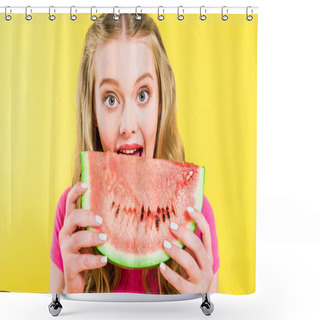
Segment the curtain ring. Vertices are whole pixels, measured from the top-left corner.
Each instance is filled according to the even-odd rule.
[[[203,22],[207,17],[206,16],[206,11],[207,11],[205,7],[206,6],[201,6],[200,9],[200,18]],[[202,8],[204,8],[204,14],[202,14]]]
[[[51,14],[51,8],[54,8],[54,6],[50,6],[49,9],[49,20],[51,21],[55,20],[56,16],[55,18],[55,15]],[[53,12],[55,12],[55,9],[53,9]]]
[[[253,19],[253,16],[248,14],[249,8],[253,8],[250,6],[249,5],[246,9],[246,18],[249,22],[250,21]]]
[[[30,14],[28,14],[27,10],[28,12],[28,8],[30,8],[30,12],[32,12],[31,8],[29,7],[31,6],[26,6],[25,11],[25,18],[28,22],[29,21],[33,18],[32,17]]]
[[[115,12],[115,9],[119,7],[118,6],[114,6],[116,7],[113,7],[113,20],[118,21],[120,19],[119,14],[118,16]],[[119,13],[119,10],[118,11]]]
[[[226,9],[226,14],[224,14],[223,9],[226,8],[227,8],[227,6],[223,6],[221,12],[222,16],[222,20],[225,21],[228,19],[228,14],[227,16],[228,12],[228,9]]]
[[[91,15],[91,20],[94,21],[97,19],[97,16],[92,14],[92,9],[96,7],[94,6],[92,6],[91,9],[90,13]]]
[[[184,19],[184,15],[183,14],[184,14],[184,10],[183,6],[179,6],[178,9],[177,13],[178,11],[178,20],[182,21]],[[180,8],[182,8],[182,13],[181,15],[180,12]]]
[[[142,16],[137,13],[138,8],[140,8],[141,10],[141,14],[142,12],[142,11],[141,6],[136,6],[135,11],[135,19],[137,20],[141,20],[142,18]]]
[[[74,21],[75,19],[76,21],[77,17],[76,15],[72,13],[72,9],[75,8],[75,14],[77,11],[75,6],[71,6],[70,9],[70,19]]]
[[[158,8],[158,20],[162,21],[164,19],[164,15],[163,16],[164,13],[164,11],[163,6],[160,6]],[[163,9],[163,13],[161,16],[159,12],[159,10],[160,12],[160,7]]]
[[[5,18],[8,22],[9,21],[12,19],[12,16],[8,14],[7,13],[7,8],[10,8],[10,6],[6,6],[5,9]]]

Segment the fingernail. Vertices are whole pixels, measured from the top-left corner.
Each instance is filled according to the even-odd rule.
[[[104,240],[105,241],[107,237],[107,235],[103,233],[99,233],[98,237],[99,237],[100,240]]]
[[[102,263],[106,263],[107,262],[107,258],[108,257],[105,256],[101,257],[101,261]]]
[[[96,215],[95,214],[95,219],[97,223],[102,224],[103,220],[100,216]]]
[[[82,188],[86,189],[88,186],[88,184],[86,183],[82,183],[81,186]]]
[[[162,261],[160,264],[160,268],[164,271],[165,269],[165,265]]]
[[[164,243],[164,247],[168,249],[171,249],[172,245],[169,241],[165,240]]]
[[[189,213],[194,213],[195,212],[193,208],[189,206],[188,205],[187,209]]]
[[[171,221],[170,227],[171,229],[176,230],[178,229],[178,225],[176,223],[172,222]]]

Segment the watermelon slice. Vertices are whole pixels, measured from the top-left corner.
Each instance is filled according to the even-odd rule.
[[[107,237],[105,244],[96,247],[100,253],[107,256],[109,261],[115,264],[128,269],[153,267],[172,258],[163,249],[163,240],[168,240],[181,248],[185,247],[182,241],[173,236],[170,230],[170,225],[172,221],[195,232],[196,224],[188,215],[187,207],[192,206],[201,212],[203,197],[205,168],[191,163],[181,163],[168,160],[131,156],[109,152],[87,151],[81,153],[81,181],[88,183],[88,189],[81,197],[81,207],[94,212],[103,218],[103,224],[97,228],[89,227],[85,229],[106,233]]]

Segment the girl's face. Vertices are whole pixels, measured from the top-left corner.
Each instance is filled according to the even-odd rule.
[[[120,152],[124,152],[138,156],[143,156],[149,158],[153,158],[156,139],[159,103],[158,94],[158,84],[154,61],[153,53],[146,38],[134,39],[119,38],[118,40],[113,40],[107,43],[99,44],[95,54],[95,65],[94,106],[96,118],[95,124],[98,128],[101,142],[104,151]]]

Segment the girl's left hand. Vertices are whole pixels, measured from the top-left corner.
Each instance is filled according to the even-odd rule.
[[[170,226],[170,230],[176,238],[182,241],[187,248],[185,250],[171,243],[171,249],[164,247],[165,251],[184,268],[187,274],[180,275],[164,264],[165,270],[160,267],[161,272],[165,279],[182,294],[189,293],[208,293],[213,279],[213,256],[211,246],[211,237],[210,228],[202,213],[195,209],[188,207],[188,212],[192,220],[196,222],[197,226],[200,230],[202,235],[202,242],[197,235],[187,228],[179,225],[177,230],[171,229],[172,223]]]

